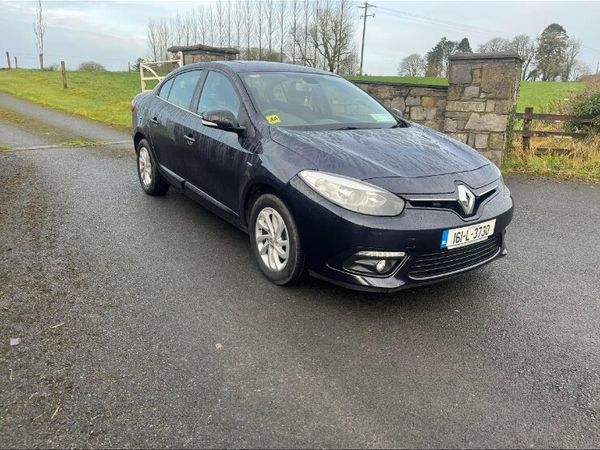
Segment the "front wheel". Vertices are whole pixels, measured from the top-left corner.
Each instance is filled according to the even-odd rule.
[[[150,149],[149,143],[144,139],[139,142],[137,149],[137,166],[139,179],[143,190],[150,195],[157,196],[164,195],[170,187],[167,181],[163,179],[158,170],[158,165]]]
[[[298,281],[305,272],[305,261],[300,242],[299,233],[292,215],[281,199],[271,194],[264,194],[257,199],[252,208],[249,225],[249,232],[252,249],[260,269],[267,278],[274,283],[281,286],[290,285]]]

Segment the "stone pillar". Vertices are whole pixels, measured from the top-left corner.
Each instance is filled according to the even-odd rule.
[[[450,56],[448,94],[444,122],[444,132],[473,147],[497,164],[501,164],[506,142],[510,116],[516,108],[517,97],[522,61],[517,54],[510,53],[496,54],[480,54],[466,53]]]

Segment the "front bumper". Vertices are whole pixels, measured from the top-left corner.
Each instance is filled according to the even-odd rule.
[[[488,263],[506,253],[504,236],[513,214],[513,201],[508,192],[501,189],[481,204],[475,216],[466,219],[451,210],[408,206],[398,217],[379,217],[362,215],[344,209],[324,199],[296,177],[291,180],[286,198],[297,223],[309,272],[314,276],[350,288],[369,291],[394,291],[419,285],[429,284],[446,279]],[[458,265],[452,270],[430,276],[415,276],[415,268],[421,265],[423,260],[438,254],[445,258],[453,255],[439,249],[444,230],[496,219],[494,236],[480,252],[483,256],[469,265]],[[349,271],[344,268],[344,262],[359,251],[378,251],[403,252],[407,255],[388,275],[367,275]],[[459,255],[464,261],[466,256]]]

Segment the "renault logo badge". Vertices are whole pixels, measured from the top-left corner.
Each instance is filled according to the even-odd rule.
[[[476,197],[474,193],[465,186],[463,185],[457,185],[458,195],[458,201],[464,212],[467,216],[472,214],[474,209]]]

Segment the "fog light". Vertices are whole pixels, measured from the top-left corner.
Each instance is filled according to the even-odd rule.
[[[355,254],[346,260],[343,265],[343,269],[347,271],[362,274],[376,276],[384,276],[389,274],[401,264],[405,260],[406,256],[405,252],[391,251],[360,251]]]

